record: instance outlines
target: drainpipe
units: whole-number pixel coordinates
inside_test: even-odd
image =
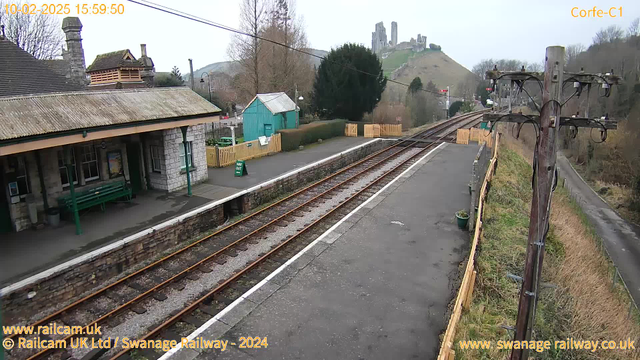
[[[187,180],[187,190],[188,188],[187,196],[190,197],[192,196],[191,182],[190,177],[190,170],[188,153],[188,149],[187,134],[188,126],[182,126],[181,129],[183,136],[183,142],[185,157],[186,172]]]
[[[74,187],[74,174],[73,170],[71,146],[66,146],[64,150],[65,156],[65,160],[69,182],[70,193],[72,201],[72,210],[75,224],[76,228],[76,235],[82,234],[82,230],[80,224]]]
[[[46,214],[49,208],[48,199],[45,184],[43,172],[41,162],[41,156],[40,151],[36,151],[36,162],[37,168],[39,175],[39,179],[41,187],[41,192],[43,200],[43,204],[44,208]]]

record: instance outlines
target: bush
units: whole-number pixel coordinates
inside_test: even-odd
[[[345,120],[332,120],[330,121],[316,121],[310,124],[302,125],[297,129],[288,129],[277,131],[281,134],[282,150],[285,151],[290,151],[298,149],[298,146],[317,142],[318,139],[327,139],[338,136],[343,136],[345,129]]]

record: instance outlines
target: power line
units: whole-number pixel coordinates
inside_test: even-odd
[[[150,1],[142,0],[127,0],[127,1],[156,10],[180,17],[186,19],[197,22],[241,35],[247,36],[281,46],[290,50],[323,60],[329,61],[327,58],[299,49],[294,48],[290,46],[273,40],[249,33],[209,20],[171,8]],[[379,76],[350,66],[345,67],[347,68],[369,76],[377,77]],[[409,87],[409,84],[387,78],[387,82],[395,83],[404,86]],[[442,96],[444,96],[439,92],[422,88],[420,90]],[[337,64],[343,66],[343,64]]]

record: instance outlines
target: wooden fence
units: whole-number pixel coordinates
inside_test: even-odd
[[[474,141],[478,142],[478,144],[486,143],[490,143],[491,139],[490,133],[489,130],[482,129],[478,128],[471,128],[470,130],[469,137],[469,141]]]
[[[369,138],[380,137],[381,128],[379,124],[365,124],[364,127],[364,136],[365,138]]]
[[[402,125],[400,124],[380,124],[380,135],[383,136],[402,136]]]
[[[458,144],[468,144],[469,142],[469,130],[467,129],[457,129],[457,133],[456,142]]]
[[[234,164],[236,160],[246,160],[264,156],[273,153],[281,152],[281,134],[273,134],[268,144],[263,146],[259,144],[259,140],[251,141],[227,147],[219,147],[207,146],[207,165],[210,167],[222,167]]]
[[[482,227],[482,215],[485,196],[486,198],[488,184],[495,170],[499,138],[499,134],[496,134],[494,151],[490,162],[479,194],[479,198],[477,216],[470,254],[466,267],[462,282],[459,289],[451,317],[443,339],[438,357],[438,360],[453,360],[455,357],[455,352],[452,348],[457,325],[460,319],[463,308],[468,310],[471,304],[473,290],[476,276],[476,272],[474,269],[476,250],[481,235]]]
[[[345,136],[350,137],[357,137],[358,133],[357,128],[358,128],[357,124],[352,124],[349,123],[345,124]]]

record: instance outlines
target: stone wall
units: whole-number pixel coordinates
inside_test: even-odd
[[[171,192],[180,189],[187,187],[186,171],[182,168],[184,164],[184,158],[180,156],[180,149],[183,145],[183,139],[181,130],[178,128],[163,131],[165,164],[166,168],[167,186],[166,190]],[[189,127],[187,134],[187,141],[192,142],[193,162],[193,166],[190,170],[192,185],[198,183],[206,181],[208,177],[205,140],[205,129],[203,124]]]
[[[35,284],[25,287],[2,297],[2,304],[3,317],[7,323],[13,323],[11,319],[17,318],[18,314],[22,317],[29,317],[51,307],[54,304],[64,303],[76,298],[85,292],[95,288],[124,272],[130,271],[146,261],[153,259],[167,250],[181,243],[224,223],[223,205],[221,204],[184,221],[148,234],[128,243],[80,263],[65,270],[51,275]],[[32,290],[36,294],[30,300],[28,295]]]

